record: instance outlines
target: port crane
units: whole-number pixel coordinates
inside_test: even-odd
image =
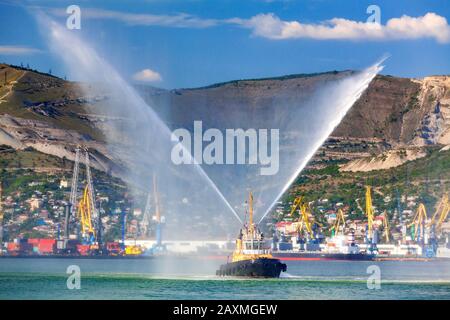
[[[299,229],[302,230],[304,225],[307,232],[311,239],[315,239],[316,235],[313,229],[314,225],[312,224],[315,223],[310,221],[311,211],[309,204],[305,203],[303,203],[300,209],[301,217]]]
[[[335,236],[339,234],[342,225],[342,233],[344,233],[345,225],[345,218],[342,209],[338,209],[336,216],[336,220],[334,224],[331,228],[332,236]]]
[[[143,220],[141,224],[141,235],[145,237],[147,237],[149,234],[149,229],[151,218],[151,213],[150,211],[151,207],[151,202],[152,194],[153,193],[149,192],[147,198],[145,208],[143,214]]]
[[[87,242],[91,244],[95,241],[95,231],[93,225],[92,219],[92,215],[91,198],[88,184],[84,189],[83,195],[79,202],[78,207],[78,217],[80,217],[82,238]]]
[[[370,186],[366,186],[366,191],[365,198],[366,200],[365,211],[368,221],[367,228],[368,238],[371,238],[373,234],[373,229],[374,213],[372,203],[371,191],[371,187]]]
[[[155,210],[155,214],[154,218],[156,225],[156,243],[153,249],[153,251],[164,251],[164,247],[162,243],[162,231],[163,223],[165,222],[165,218],[161,214],[159,201],[159,197],[157,185],[157,179],[155,174],[153,177],[153,190],[154,196]]]
[[[422,252],[428,257],[433,257],[436,255],[438,244],[438,240],[436,234],[436,229],[439,225],[440,218],[445,218],[448,213],[446,208],[447,204],[446,196],[445,195],[438,206],[437,210],[433,216],[428,222],[428,219],[426,209],[424,204],[422,203],[419,204],[417,211],[410,225],[412,238],[420,245],[424,251]],[[425,238],[427,230],[426,229],[428,226],[428,239]],[[436,220],[437,216],[439,218]]]
[[[376,232],[375,232],[373,228],[374,216],[374,212],[372,204],[371,190],[371,186],[366,186],[365,201],[366,199],[365,208],[365,213],[367,217],[367,221],[368,221],[366,229],[366,243],[368,244],[369,248],[368,248],[370,252],[378,251],[377,250],[377,241],[378,236]]]
[[[441,199],[437,206],[436,210],[430,219],[427,226],[429,231],[429,237],[428,244],[426,250],[427,255],[431,256],[435,256],[437,252],[439,238],[440,236],[442,224],[446,221],[450,208],[449,200],[447,194],[444,194]]]
[[[162,228],[164,221],[164,216],[161,215],[157,185],[156,175],[153,175],[153,193],[149,192],[146,203],[143,215],[142,228],[142,236],[149,236],[150,226],[150,221],[154,219],[156,226],[155,230],[156,232],[156,242],[150,250],[151,253],[160,252],[164,251],[166,249],[162,243]],[[128,249],[130,254],[135,254],[142,249],[135,246],[136,247],[129,247]],[[154,200],[155,215],[151,218],[151,209],[152,197]],[[133,253],[129,250],[133,250]]]
[[[448,216],[450,210],[450,206],[449,199],[447,194],[444,194],[439,203],[435,212],[431,218],[428,225],[432,230],[434,232],[439,232],[442,226],[442,225],[446,220]]]
[[[95,220],[98,216],[98,211],[95,204],[95,196],[90,168],[90,161],[88,149],[86,147],[85,152],[85,163],[86,171],[87,187],[87,192],[89,196],[90,207],[92,212],[92,216]]]
[[[299,196],[295,198],[292,205],[291,210],[289,215],[292,217],[296,210],[297,211],[303,203],[304,201],[304,196]]]
[[[412,238],[418,243],[423,243],[425,235],[425,225],[427,218],[427,214],[425,206],[423,203],[420,203],[417,210],[415,215],[412,221],[409,225],[410,228],[411,226],[411,230]]]
[[[387,211],[385,209],[383,216],[383,224],[384,232],[385,242],[388,243],[390,242],[390,227],[388,219]]]
[[[79,166],[81,155],[81,147],[77,146],[75,150],[75,159],[72,179],[71,184],[71,191],[69,201],[69,208],[66,212],[65,221],[65,240],[67,240],[69,236],[69,232],[70,216],[74,217],[77,216],[80,220],[80,229],[83,240],[85,242],[92,245],[96,240],[95,222],[98,215],[98,212],[96,208],[94,199],[95,195],[92,181],[92,177],[90,169],[90,162],[89,153],[87,148],[83,148],[84,154],[85,152],[84,162],[86,170],[86,184],[81,199],[77,203],[79,171]]]
[[[291,218],[297,209],[299,213],[299,217],[298,221],[299,225],[298,227],[298,231],[301,232],[306,228],[306,232],[310,239],[316,240],[317,236],[315,230],[319,224],[314,219],[310,219],[311,213],[311,209],[308,203],[304,200],[304,196],[299,196],[294,199],[292,207],[290,213]]]

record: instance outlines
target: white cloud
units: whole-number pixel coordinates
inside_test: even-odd
[[[82,18],[93,19],[108,19],[118,21],[129,25],[156,26],[186,28],[206,28],[221,25],[235,25],[250,29],[253,35],[276,40],[306,38],[320,40],[393,40],[430,38],[442,43],[450,43],[450,27],[445,17],[430,12],[418,17],[403,16],[389,19],[385,25],[369,22],[350,20],[338,17],[316,23],[302,23],[298,21],[284,21],[273,13],[259,14],[248,19],[236,17],[227,19],[207,19],[184,13],[169,15],[163,15],[142,13],[131,13],[93,8],[84,8],[81,13]],[[50,10],[54,15],[67,16],[64,10],[54,8]]]
[[[133,79],[137,81],[146,82],[157,82],[162,81],[162,79],[161,75],[157,72],[150,69],[144,69],[138,72],[133,75]]]
[[[36,53],[40,53],[42,51],[41,50],[24,46],[16,46],[0,45],[0,55],[23,55]]]
[[[171,15],[144,14],[138,13],[130,13],[117,11],[92,8],[84,8],[81,12],[82,20],[83,18],[92,19],[106,19],[119,21],[130,25],[153,26],[180,27],[181,28],[204,28],[217,25],[220,21],[215,19],[207,19],[199,18],[190,14],[182,13]],[[58,9],[52,9],[51,12],[58,16],[67,16],[64,10]]]
[[[450,42],[450,27],[445,18],[434,13],[428,13],[420,17],[410,17],[405,15],[399,18],[393,18],[387,21],[386,25],[366,22],[361,22],[340,18],[336,18],[317,24],[304,24],[298,21],[284,21],[273,14],[259,14],[247,20],[235,19],[234,23],[242,26],[251,29],[254,35],[271,39],[285,39],[306,38],[322,40],[334,40],[338,39],[343,40],[382,40],[432,38],[441,43],[446,43]]]

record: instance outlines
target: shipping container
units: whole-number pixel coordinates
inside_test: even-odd
[[[55,250],[56,244],[56,240],[52,239],[40,239],[39,243],[38,244],[38,250],[40,254],[50,254],[54,252]]]
[[[109,254],[113,255],[117,255],[120,254],[121,250],[121,247],[119,242],[109,242],[106,244],[106,248]]]
[[[30,238],[29,240],[28,238],[28,243],[35,245],[34,244],[38,245],[37,244],[39,243],[40,239],[36,238]]]
[[[77,247],[77,251],[80,255],[84,256],[89,254],[90,247],[91,246],[87,245],[78,244]]]
[[[20,246],[18,243],[14,242],[8,242],[7,245],[7,249],[8,253],[12,254],[16,253],[17,254],[19,252]]]

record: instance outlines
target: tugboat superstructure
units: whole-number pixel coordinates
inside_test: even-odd
[[[243,228],[241,228],[238,238],[236,240],[236,248],[233,253],[231,262],[223,265],[217,270],[216,274],[220,276],[232,276],[255,277],[263,277],[267,278],[272,277],[279,277],[281,272],[285,272],[287,268],[285,264],[281,263],[279,259],[274,258],[270,252],[270,249],[266,246],[263,235],[254,223],[253,220],[253,198],[252,193],[250,193],[249,200],[249,219],[248,224],[244,224]]]

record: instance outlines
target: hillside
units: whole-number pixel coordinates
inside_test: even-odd
[[[354,198],[362,196],[364,184],[373,184],[378,193],[392,196],[397,191],[424,198],[432,205],[448,185],[445,168],[449,161],[449,151],[438,151],[450,144],[450,77],[440,76],[412,79],[378,75],[326,142],[318,151],[286,195],[284,203],[287,207],[294,194],[305,194],[312,200],[327,196],[335,202],[343,201],[350,204],[356,212]],[[17,151],[11,159],[11,153],[0,151],[0,160],[3,168],[23,166],[31,170],[53,172],[70,169],[77,144],[85,145],[91,150],[94,168],[120,178],[122,172],[127,166],[126,157],[107,147],[103,129],[109,121],[126,123],[126,119],[112,118],[98,112],[97,106],[108,104],[109,94],[104,90],[96,96],[84,96],[82,88],[88,84],[70,82],[32,70],[0,64],[0,143],[6,151],[9,147]],[[342,78],[353,71],[334,72],[306,75],[294,75],[274,78],[233,81],[201,88],[168,90],[142,86],[136,86],[142,96],[171,128],[190,127],[198,114],[205,114],[205,121],[212,127],[220,127],[220,122],[234,117],[240,108],[249,108],[255,114],[273,104],[288,108],[294,107],[322,83]],[[247,119],[237,119],[235,125],[245,127]],[[210,105],[215,105],[215,113],[208,112]],[[383,208],[382,198],[374,200]],[[42,162],[46,154],[49,158]]]
[[[84,97],[81,90],[82,84],[70,82],[48,75],[0,64],[0,75],[8,74],[7,84],[1,81],[0,92],[4,93],[0,102],[0,142],[18,148],[30,146],[42,152],[72,159],[75,145],[81,143],[97,151],[98,169],[113,170],[115,160],[106,147],[102,131],[99,124],[106,115],[95,114],[95,106],[106,101],[109,96]],[[331,136],[332,137],[322,150],[327,156],[342,157],[348,159],[369,156],[391,148],[420,147],[429,145],[450,143],[450,109],[449,97],[450,77],[431,77],[420,80],[378,75]],[[171,127],[183,127],[191,125],[196,115],[213,104],[218,112],[205,116],[212,127],[223,119],[233,118],[234,111],[244,106],[263,110],[268,104],[296,105],[320,83],[343,77],[351,71],[302,75],[296,75],[258,80],[242,80],[193,89],[164,90],[147,87],[137,87],[142,95]],[[245,124],[246,119],[242,119],[236,125]],[[178,112],[188,109],[192,112]]]

